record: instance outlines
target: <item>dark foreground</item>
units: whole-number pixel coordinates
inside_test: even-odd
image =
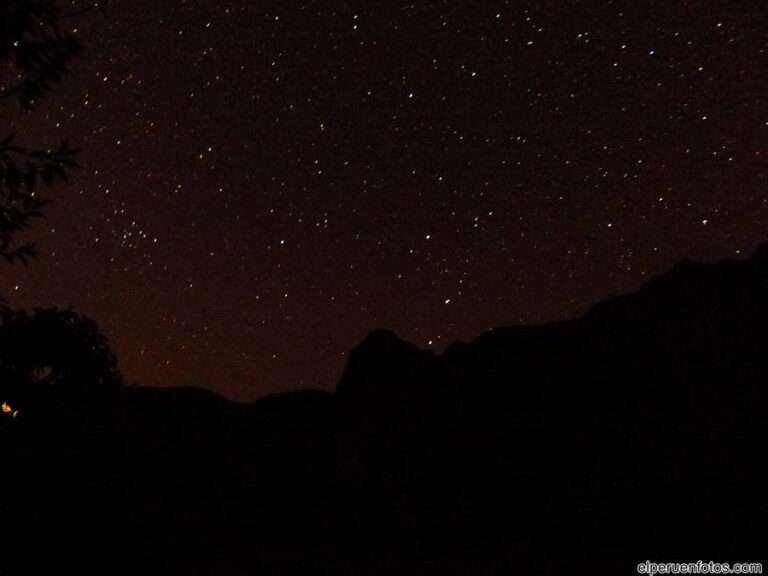
[[[186,575],[323,574],[399,575],[634,574],[639,561],[765,562],[768,549],[768,249],[762,248],[751,260],[708,265],[684,262],[636,293],[604,302],[580,320],[544,326],[505,328],[491,331],[469,344],[457,344],[439,358],[400,341],[392,332],[374,331],[352,354],[336,393],[304,392],[269,397],[248,405],[235,404],[200,389],[125,388],[93,396],[47,395],[15,417],[0,413],[0,574],[182,574]]]

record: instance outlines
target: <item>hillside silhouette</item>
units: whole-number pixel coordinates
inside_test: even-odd
[[[547,325],[498,328],[436,355],[413,346],[386,330],[375,330],[353,351],[335,392],[304,391],[266,397],[250,404],[238,404],[198,388],[99,387],[86,394],[44,394],[14,415],[0,412],[0,446],[3,461],[0,538],[4,574],[79,574],[97,569],[106,574],[633,574],[641,561],[765,562],[768,531],[768,243],[749,258],[708,264],[684,261],[635,292],[602,302],[581,318]]]

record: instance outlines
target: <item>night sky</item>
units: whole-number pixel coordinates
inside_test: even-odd
[[[127,381],[155,385],[199,384],[241,401],[295,388],[332,388],[344,367],[345,355],[371,328],[386,327],[419,346],[440,351],[453,340],[473,338],[493,326],[550,321],[578,316],[607,296],[634,289],[685,256],[706,260],[745,256],[768,237],[768,102],[768,30],[764,1],[557,0],[534,2],[311,2],[115,0],[67,21],[86,47],[63,84],[29,111],[3,110],[3,132],[17,131],[20,145],[53,147],[66,138],[82,151],[70,184],[55,187],[47,219],[35,223],[40,262],[3,268],[0,290],[16,306],[68,306],[95,319],[108,335]]]

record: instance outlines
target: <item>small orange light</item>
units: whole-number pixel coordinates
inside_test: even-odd
[[[7,414],[14,418],[18,417],[18,410],[15,409],[6,402],[3,402],[0,406],[0,412]]]

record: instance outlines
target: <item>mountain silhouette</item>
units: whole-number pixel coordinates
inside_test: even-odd
[[[401,340],[390,330],[374,330],[351,354],[335,392],[304,391],[270,396],[249,404],[236,404],[203,389],[102,388],[88,396],[56,394],[24,409],[14,418],[0,412],[0,453],[6,466],[0,481],[0,549],[7,574],[79,574],[95,568],[109,574],[563,574],[634,574],[639,562],[764,562],[768,546],[768,423],[768,243],[750,258],[706,264],[685,260],[635,292],[604,301],[578,319],[544,325],[497,328],[436,355]]]
[[[434,392],[436,374],[434,370],[436,359],[434,355],[402,340],[393,331],[380,329],[370,332],[362,343],[351,351],[347,364],[336,389],[339,394],[350,395],[391,397],[401,395],[409,396]]]

